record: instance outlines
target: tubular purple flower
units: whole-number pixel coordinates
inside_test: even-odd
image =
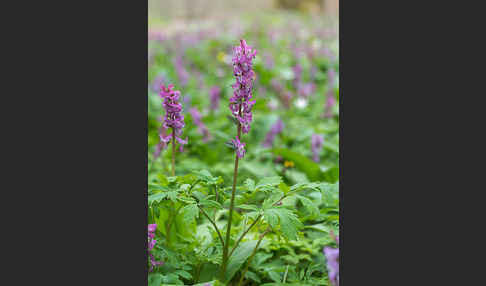
[[[149,271],[151,272],[155,266],[159,266],[164,264],[164,262],[160,261],[160,262],[155,260],[153,255],[151,252],[155,245],[156,241],[154,238],[155,236],[154,232],[155,232],[157,225],[155,224],[149,224],[148,227],[148,251],[150,259],[150,266],[151,264]]]
[[[162,150],[166,148],[167,145],[166,142],[165,142],[161,140],[156,146],[153,155],[154,160],[158,158],[159,157]],[[159,129],[159,138],[161,137],[165,137],[167,132],[167,129],[162,125]],[[159,120],[162,124],[164,120],[162,116],[161,117],[160,115]]]
[[[189,111],[191,115],[192,119],[194,123],[198,128],[198,131],[204,136],[203,138],[203,142],[207,142],[211,137],[209,133],[208,129],[202,121],[201,122],[202,117],[198,110],[195,108],[191,108]]]
[[[148,227],[148,232],[151,233],[155,232],[155,231],[157,227],[157,225],[155,224],[149,224]]]
[[[230,98],[230,103],[229,107],[233,115],[241,124],[243,133],[248,133],[250,129],[250,124],[252,120],[252,108],[256,101],[252,100],[252,94],[253,80],[255,76],[252,64],[252,59],[255,58],[257,51],[252,49],[251,47],[247,45],[245,40],[240,40],[240,46],[234,47],[233,52],[233,59],[232,57],[234,76],[236,77],[236,81],[232,86],[234,90],[233,97]]]
[[[320,154],[319,154],[323,144],[324,140],[323,136],[321,135],[313,134],[311,140],[311,148],[313,156],[312,157],[314,162],[319,162],[320,158]]]
[[[283,121],[280,119],[278,119],[276,123],[272,125],[272,126],[270,130],[266,135],[265,141],[263,142],[262,146],[267,148],[272,147],[274,140],[277,135],[283,131],[284,127]]]
[[[183,152],[183,145],[187,144],[188,141],[186,136],[186,140],[181,139],[182,129],[185,125],[184,120],[184,116],[181,114],[182,110],[182,106],[179,102],[180,92],[181,91],[173,90],[174,86],[172,83],[168,87],[162,86],[162,90],[160,94],[163,99],[163,107],[165,108],[166,112],[165,120],[162,126],[167,129],[171,127],[175,137],[176,141],[180,144],[180,152]],[[167,144],[171,141],[172,134],[165,135],[167,136],[160,135],[161,141]]]
[[[330,281],[333,286],[339,286],[339,248],[324,247],[323,252],[326,258],[327,262],[328,276]]]
[[[220,97],[221,89],[217,86],[212,86],[209,92],[210,96],[211,106],[210,104],[210,109],[213,111],[217,110],[219,107]]]
[[[231,142],[233,146],[233,147],[236,151],[237,155],[239,158],[243,158],[245,154],[246,150],[245,152],[244,145],[245,147],[246,143],[241,143],[238,137],[237,136],[235,140],[234,138]]]

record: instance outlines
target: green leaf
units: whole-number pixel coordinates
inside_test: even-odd
[[[283,208],[279,207],[275,207],[264,211],[264,216],[265,220],[275,229],[280,229],[284,237],[290,240],[297,240],[297,232],[299,228],[304,227],[296,215],[290,210]]]
[[[226,283],[230,281],[238,270],[239,270],[251,254],[257,243],[256,239],[251,241],[241,242],[238,247],[237,247],[232,255],[229,259],[227,268],[225,274],[225,279]]]
[[[273,150],[273,154],[282,156],[286,160],[294,162],[295,168],[305,173],[309,180],[314,181],[320,181],[324,180],[324,174],[317,163],[299,153],[283,148],[278,148]]]
[[[244,184],[248,189],[251,193],[252,192],[255,190],[255,182],[251,179],[249,178],[245,180]]]
[[[194,220],[194,219],[199,217],[199,209],[196,204],[193,204],[189,205],[185,205],[187,206],[183,207],[182,212],[184,220],[184,222],[188,223],[192,223]]]
[[[192,275],[188,272],[183,270],[176,270],[174,273],[188,280],[192,279]]]
[[[282,192],[283,191],[284,194],[286,194],[291,190],[290,187],[283,182],[279,184],[279,188]]]
[[[245,278],[251,279],[252,280],[258,283],[261,283],[261,279],[258,276],[258,275],[251,271],[247,271],[246,275],[245,273]]]
[[[177,200],[178,192],[176,191],[169,191],[165,194],[167,194],[167,196],[171,201],[176,202]]]
[[[320,231],[327,233],[331,232],[330,231],[330,227],[324,224],[320,223],[321,224],[317,224],[305,226],[305,228],[310,229],[312,229]]]
[[[276,176],[272,177],[266,177],[259,181],[257,185],[256,186],[257,189],[267,189],[267,188],[279,185],[282,181],[281,177],[279,176]]]
[[[149,195],[148,198],[148,204],[149,206],[153,204],[154,203],[160,203],[160,201],[164,199],[167,195],[167,193],[155,193],[157,194]]]
[[[338,206],[339,204],[339,183],[333,184],[326,183],[322,183],[319,185],[320,191],[321,189],[322,200],[326,206]]]
[[[315,217],[319,215],[319,210],[316,204],[315,204],[309,199],[303,196],[299,195],[297,195],[297,196],[303,205],[306,210],[310,213],[312,217]]]
[[[278,282],[282,281],[282,275],[274,271],[269,271],[268,274],[271,280],[272,279],[274,281]]]
[[[238,205],[237,208],[243,209],[245,210],[249,210],[256,211],[259,209],[255,206],[253,205],[249,205],[243,204],[242,205]]]
[[[156,184],[148,184],[149,191],[167,191],[170,189],[167,187]]]
[[[160,286],[162,282],[163,277],[164,276],[158,273],[150,273],[148,276],[148,285],[151,286]]]
[[[222,205],[218,202],[213,200],[202,200],[198,203],[200,203],[200,205],[210,208],[223,209]]]
[[[264,210],[273,207],[273,203],[274,204],[283,197],[283,193],[282,195],[279,191],[279,193],[273,193],[272,195],[265,199],[263,203],[262,202],[262,207]]]

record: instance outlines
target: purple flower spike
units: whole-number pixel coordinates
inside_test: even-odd
[[[195,108],[191,108],[189,111],[192,117],[194,124],[198,127],[198,131],[204,136],[202,140],[204,141],[202,142],[206,142],[211,139],[208,129],[202,121],[202,117],[198,110]]]
[[[311,140],[311,148],[313,155],[313,159],[315,162],[319,162],[320,158],[320,154],[319,154],[323,144],[324,140],[324,139],[322,135],[313,134]]]
[[[246,150],[245,152],[244,145],[245,147],[246,143],[241,143],[238,137],[237,136],[235,140],[234,138],[231,142],[233,146],[236,151],[237,155],[239,158],[243,158],[245,154]]]
[[[152,232],[151,233],[155,232],[155,231],[157,227],[157,225],[155,224],[149,224],[148,227],[148,232]]]
[[[210,90],[210,99],[211,103],[210,108],[213,112],[219,108],[220,97],[221,89],[217,86],[213,86]]]
[[[272,147],[274,140],[277,135],[283,131],[284,127],[283,121],[280,119],[278,119],[276,123],[273,125],[272,126],[270,130],[267,134],[265,140],[262,145],[262,146],[267,148]]]
[[[330,281],[333,286],[339,286],[339,248],[333,249],[335,248],[328,247],[323,248],[323,252],[326,257],[327,262],[328,276]]]
[[[180,138],[182,133],[182,129],[185,125],[184,120],[184,116],[181,114],[182,110],[182,106],[179,102],[180,92],[174,89],[173,91],[174,85],[170,84],[168,87],[162,86],[162,90],[160,94],[163,99],[163,105],[166,111],[165,122],[164,120],[163,127],[167,129],[172,127],[172,134],[165,135],[161,134],[160,137],[161,141],[168,145],[173,135],[175,135],[175,139],[180,145],[180,152],[183,152],[183,145],[187,144],[188,140],[184,140]]]
[[[247,45],[245,40],[240,40],[240,46],[234,47],[233,52],[233,59],[232,57],[234,76],[236,77],[236,81],[232,86],[234,90],[233,97],[230,98],[230,103],[229,107],[233,115],[241,124],[243,133],[248,133],[250,129],[250,124],[252,120],[252,108],[256,101],[252,100],[252,92],[253,82],[255,75],[252,64],[252,59],[255,58],[257,51],[252,49],[251,47]]]
[[[154,247],[156,243],[155,236],[154,232],[155,232],[157,225],[155,224],[149,224],[148,227],[148,251],[150,259],[150,266],[151,264],[149,271],[151,272],[155,266],[159,266],[164,264],[164,262],[160,262],[155,260],[153,255],[151,252]]]

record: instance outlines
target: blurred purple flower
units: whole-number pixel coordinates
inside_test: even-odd
[[[300,96],[304,97],[308,97],[309,96],[315,91],[316,87],[314,83],[307,83],[305,84],[300,84],[298,88],[298,92]]]
[[[302,80],[302,74],[303,70],[301,65],[298,63],[293,67],[294,79],[294,86],[297,90]]]
[[[194,123],[198,128],[198,130],[203,136],[202,142],[206,142],[211,139],[211,137],[207,128],[203,122],[201,121],[202,117],[198,110],[195,108],[191,108],[189,111],[191,115],[192,119]]]
[[[264,53],[264,65],[266,69],[272,69],[274,66],[274,61],[273,57],[271,53],[267,52],[268,53]]]
[[[173,90],[174,86],[172,83],[168,87],[162,86],[162,90],[160,94],[164,101],[163,105],[166,111],[166,115],[163,127],[167,129],[172,127],[172,133],[165,136],[160,135],[160,139],[167,144],[170,142],[172,136],[174,136],[176,140],[180,145],[180,152],[183,152],[183,145],[187,144],[187,138],[184,140],[180,138],[182,133],[182,129],[185,125],[184,121],[184,117],[181,113],[182,109],[182,105],[179,103],[180,91]],[[175,144],[175,142],[172,143]]]
[[[162,75],[157,75],[153,80],[151,85],[150,86],[152,91],[155,93],[160,91],[160,87],[165,83],[165,77],[161,74]]]
[[[216,111],[219,107],[220,97],[221,89],[217,86],[212,86],[209,92],[210,96],[210,101],[211,103],[210,108],[212,111]]]
[[[323,252],[326,257],[327,262],[328,276],[330,281],[333,286],[339,286],[339,248],[334,249],[336,248],[327,247],[328,246],[324,247]]]
[[[335,98],[334,97],[335,77],[336,77],[335,72],[333,69],[329,69],[328,72],[328,90],[326,94],[326,99],[325,112],[324,117],[328,117],[326,118],[332,117],[332,110],[336,102]]]
[[[314,134],[312,134],[311,143],[311,148],[313,161],[318,162],[320,161],[320,150],[321,150],[323,145],[324,139],[322,135]]]
[[[234,117],[238,119],[242,127],[243,133],[248,133],[250,129],[250,124],[252,120],[252,108],[256,101],[251,100],[252,96],[253,79],[255,75],[252,64],[252,59],[255,58],[257,51],[252,49],[251,47],[247,45],[245,40],[240,40],[240,46],[234,47],[233,52],[233,59],[232,57],[234,76],[236,77],[236,81],[232,86],[234,90],[233,97],[230,98],[230,109]]]
[[[263,142],[262,146],[267,148],[272,147],[274,140],[277,135],[282,132],[284,128],[284,124],[282,120],[280,119],[278,119],[276,123],[272,125],[270,130],[266,135],[265,141]]]
[[[184,65],[182,57],[180,55],[176,55],[175,59],[174,60],[174,64],[179,81],[182,87],[184,87],[187,85],[189,78],[189,74],[185,68]]]

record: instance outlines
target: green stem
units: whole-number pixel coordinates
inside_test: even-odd
[[[172,176],[175,176],[175,154],[176,150],[175,141],[175,131],[173,127],[172,129]]]
[[[223,249],[223,257],[221,273],[221,278],[224,282],[224,276],[226,271],[228,260],[228,256],[231,231],[232,219],[236,189],[237,175],[239,158],[237,152],[235,152],[235,164],[233,180],[232,194],[231,199],[227,227],[225,245]],[[237,134],[238,140],[240,140],[241,134],[241,125],[238,120]],[[239,114],[241,117],[241,104],[239,107]]]
[[[287,276],[289,267],[289,265],[287,265],[286,268],[283,279],[282,283],[286,283]]]
[[[259,220],[262,216],[263,215],[259,215],[246,231],[242,234],[236,242],[230,253],[228,257],[231,257],[233,253],[239,244],[240,242],[244,237]]]
[[[169,246],[170,240],[170,231],[173,224],[176,218],[176,217],[181,209],[182,208],[182,204],[176,211],[174,215],[168,225],[167,230],[166,228],[167,236],[167,243]]]
[[[201,211],[207,218],[212,224],[214,227],[222,244],[223,249],[225,247],[225,243],[224,242],[221,234],[216,224],[210,217],[204,209],[199,206],[199,204],[197,205]]]
[[[248,270],[252,260],[255,255],[262,240],[267,233],[270,232],[270,227],[268,227],[265,231],[265,232],[261,234],[257,243],[248,261],[244,271],[243,272],[239,282],[238,285],[239,286],[241,285]]]

